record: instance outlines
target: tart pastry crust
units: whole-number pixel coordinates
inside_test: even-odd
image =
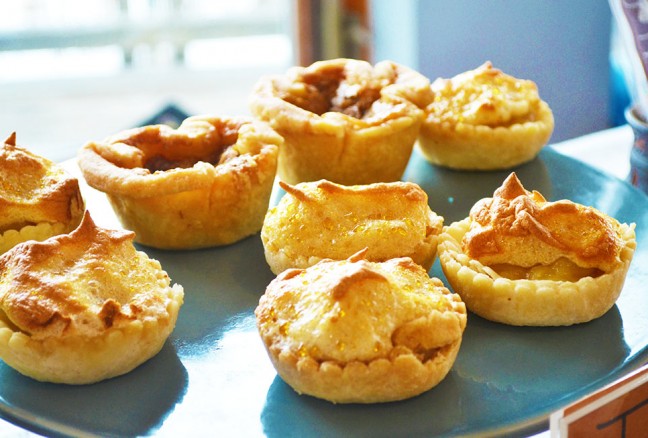
[[[324,259],[343,260],[367,247],[366,259],[372,261],[384,261],[399,257],[409,257],[426,269],[430,269],[435,258],[438,236],[442,230],[443,218],[435,214],[429,207],[427,194],[416,184],[409,182],[375,183],[367,185],[345,186],[323,180],[315,182],[302,183],[292,186],[280,181],[280,186],[287,192],[276,206],[268,210],[261,233],[266,259],[273,272],[277,274],[289,268],[306,268]]]
[[[280,150],[278,176],[289,184],[323,179],[346,185],[396,181],[402,177],[416,140],[423,115],[421,108],[428,104],[432,98],[428,79],[413,70],[389,61],[379,62],[374,66],[364,61],[348,59],[335,59],[317,62],[307,67],[293,67],[283,75],[264,77],[258,82],[250,99],[250,109],[254,116],[269,123],[287,142]]]
[[[623,224],[593,208],[567,201],[548,202],[539,193],[525,191],[515,174],[511,174],[502,187],[495,191],[493,198],[486,198],[475,204],[468,218],[445,227],[439,239],[439,257],[443,271],[454,291],[461,295],[469,310],[487,319],[512,325],[557,326],[586,322],[601,316],[613,306],[621,292],[636,246],[634,224]],[[512,269],[527,274],[525,278],[511,278],[505,274]]]
[[[16,145],[16,136],[14,132],[0,147],[0,255],[19,243],[28,240],[44,240],[52,236],[70,232],[78,226],[85,210],[77,179],[66,173],[63,168],[47,159]]]
[[[435,99],[425,109],[425,117],[420,130],[418,145],[425,158],[433,164],[457,169],[476,170],[489,170],[510,168],[532,160],[550,139],[554,126],[553,114],[547,103],[540,99],[536,84],[531,81],[514,78],[493,67],[489,61],[476,69],[462,73],[450,79],[439,78],[431,84]]]
[[[439,279],[429,277],[424,269],[407,258],[394,259],[380,263],[365,261],[361,252],[344,261],[325,260],[305,270],[291,269],[283,272],[269,285],[256,310],[258,328],[271,360],[280,376],[297,391],[337,403],[373,403],[399,400],[415,396],[432,388],[445,378],[455,361],[466,323],[466,309],[458,295],[450,293]]]
[[[222,118],[210,116],[194,116],[185,120],[177,130],[164,125],[149,126],[125,131],[98,143],[89,142],[79,151],[79,165],[89,185],[105,193],[123,226],[136,232],[136,241],[151,247],[170,249],[188,249],[230,244],[260,231],[268,206],[276,171],[278,149],[284,140],[264,123],[246,118]]]
[[[88,384],[126,373],[157,354],[174,328],[184,294],[181,285],[170,286],[170,280],[157,261],[136,250],[132,243],[133,232],[98,229],[87,212],[81,224],[73,233],[53,237],[43,242],[28,241],[18,245],[0,257],[0,355],[7,364],[26,376],[42,381],[72,384]]]

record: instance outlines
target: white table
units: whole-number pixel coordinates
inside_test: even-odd
[[[627,179],[630,169],[629,159],[633,138],[633,133],[629,126],[625,125],[620,127],[602,131],[552,145],[557,152],[580,160],[592,166],[624,180]],[[39,436],[0,419],[0,437],[22,438]],[[548,437],[550,432],[546,431],[534,436],[533,438]]]

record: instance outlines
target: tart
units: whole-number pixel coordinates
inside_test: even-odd
[[[261,229],[275,178],[278,150],[284,140],[264,123],[247,118],[224,118],[205,116],[196,116],[186,119],[176,130],[162,124],[128,130],[98,143],[88,142],[79,152],[79,165],[84,177],[90,186],[105,193],[124,228],[135,231],[137,242],[151,247],[167,249],[190,249],[230,244],[256,233]]]
[[[11,367],[23,374],[40,381],[71,384],[92,383],[126,373],[157,354],[174,328],[183,297],[183,288],[178,285],[170,286],[170,280],[157,261],[136,250],[133,244],[133,232],[98,228],[87,212],[80,226],[71,233],[52,237],[42,242],[30,241],[19,244],[0,257],[0,357]]]
[[[278,274],[288,268],[306,268],[324,259],[342,260],[367,247],[366,259],[373,261],[385,261],[392,258],[409,257],[429,271],[435,258],[438,236],[443,228],[443,218],[435,214],[429,207],[427,194],[415,183],[407,182],[375,183],[367,185],[345,186],[323,180],[315,182],[304,182],[293,186],[280,181],[280,185],[286,192],[278,204],[267,212],[261,234],[266,260],[274,273]]]
[[[425,270],[407,257],[379,263],[366,261],[362,251],[343,261],[325,260],[306,269],[292,269],[285,271],[269,284],[255,312],[259,332],[272,362],[281,378],[297,392],[339,403],[376,403],[406,399],[427,391],[443,380],[453,365],[459,350],[466,321],[466,309],[458,295],[451,293],[438,278],[430,278]]]
[[[16,136],[14,132],[0,147],[0,255],[18,243],[28,240],[44,240],[52,236],[72,231],[79,225],[85,209],[84,202],[80,192],[78,180],[65,172],[63,168],[47,159],[16,145]]]
[[[422,109],[431,99],[428,79],[413,70],[389,61],[380,62],[374,66],[364,61],[348,59],[335,59],[317,62],[307,67],[293,67],[283,75],[263,77],[256,85],[250,100],[250,109],[254,116],[269,123],[286,141],[279,155],[278,177],[290,184],[324,179],[341,184],[349,185],[396,181],[401,178],[411,155],[423,115]]]
[[[450,79],[438,78],[431,86],[435,98],[425,109],[425,116],[418,141],[419,148],[425,158],[433,164],[456,169],[475,170],[507,169],[532,160],[550,139],[554,126],[553,114],[548,104],[539,97],[537,85],[529,80],[518,79],[494,68],[489,61],[476,69],[462,73]]]
[[[439,239],[438,253],[442,268],[453,290],[461,296],[469,310],[489,320],[514,325],[545,326],[560,326],[586,322],[602,316],[613,306],[621,292],[636,246],[634,224],[624,224],[594,208],[564,200],[549,202],[540,193],[527,191],[513,172],[494,193],[493,197],[480,200],[472,208],[469,217],[445,227]]]

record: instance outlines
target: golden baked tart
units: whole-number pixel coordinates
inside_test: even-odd
[[[380,62],[373,66],[365,61],[346,59],[334,59],[317,62],[307,67],[293,67],[283,75],[263,77],[256,85],[250,100],[250,108],[253,115],[269,123],[285,140],[285,146],[280,149],[278,174],[281,179],[291,184],[324,179],[347,185],[397,181],[402,177],[416,140],[423,115],[422,109],[431,99],[429,80],[413,70],[389,61]]]
[[[433,164],[456,169],[482,170],[507,169],[532,160],[547,143],[553,131],[554,121],[550,106],[540,98],[536,84],[529,80],[518,79],[494,68],[489,61],[476,69],[462,73],[450,79],[439,78],[432,83],[434,99],[425,109],[425,118],[421,127],[418,145],[425,158]]]
[[[445,227],[439,239],[438,251],[442,268],[453,290],[461,296],[469,310],[487,319],[512,325],[557,326],[586,322],[601,316],[613,306],[621,291],[636,247],[634,224],[624,224],[592,207],[585,206],[566,200],[548,202],[540,193],[527,191],[513,172],[494,193],[493,197],[480,200],[471,209],[469,217]]]
[[[148,246],[166,249],[188,249],[230,244],[259,231],[266,213],[276,172],[278,149],[284,140],[265,123],[244,117],[223,118],[206,116],[195,116],[187,119],[176,129],[161,124],[128,130],[100,142],[88,142],[79,152],[79,165],[89,185],[105,193],[123,226],[136,232],[136,241]]]
[[[63,168],[47,159],[16,145],[16,136],[14,132],[0,147],[0,255],[18,243],[28,240],[43,240],[55,235],[70,232],[78,226],[85,210],[77,179],[66,173]]]
[[[88,384],[126,373],[157,354],[174,328],[183,297],[183,288],[178,285],[170,286],[170,280],[157,261],[136,250],[132,243],[134,233],[98,228],[87,212],[80,226],[71,233],[53,237],[42,242],[30,241],[19,244],[0,257],[0,357],[10,366],[25,375],[41,381],[71,384]]]
[[[407,182],[375,183],[367,185],[345,186],[322,180],[315,182],[305,182],[292,186],[280,180],[279,185],[287,192],[276,206],[271,208],[267,213],[261,233],[266,259],[273,272],[277,274],[289,268],[305,268],[325,259],[343,260],[367,247],[366,259],[373,261],[384,261],[392,258],[407,257],[429,270],[435,258],[438,236],[442,232],[443,218],[435,214],[429,207],[427,194],[415,183]]]
[[[443,380],[453,365],[459,350],[466,321],[466,309],[459,296],[450,292],[439,279],[429,277],[425,270],[408,258],[400,258],[378,263],[365,260],[362,251],[343,261],[326,260],[306,269],[291,269],[283,272],[268,286],[255,312],[259,332],[272,362],[281,378],[296,391],[338,403],[373,403],[400,400],[415,396],[429,390]]]

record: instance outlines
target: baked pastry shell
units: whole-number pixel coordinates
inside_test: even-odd
[[[546,102],[540,101],[535,120],[504,126],[473,125],[460,122],[454,124],[447,122],[439,122],[427,114],[421,126],[417,146],[426,160],[436,165],[461,170],[499,170],[514,167],[532,160],[548,142],[553,131],[554,123],[553,114]]]
[[[78,335],[59,338],[33,339],[27,334],[18,330],[5,320],[3,314],[0,318],[0,355],[6,364],[22,374],[40,381],[77,385],[88,384],[125,374],[129,372],[158,353],[175,327],[179,310],[183,300],[183,291],[181,286],[175,285],[168,290],[169,301],[166,318],[133,321],[128,324],[108,329],[100,336],[89,337]]]
[[[396,181],[401,178],[409,161],[420,127],[423,116],[422,110],[408,99],[425,101],[424,95],[428,92],[429,81],[417,73],[402,66],[397,67],[403,71],[402,76],[409,78],[392,87],[388,86],[381,91],[380,101],[391,108],[392,113],[368,122],[336,112],[326,112],[320,115],[304,109],[281,98],[279,90],[281,79],[274,77],[264,77],[258,82],[250,99],[250,109],[254,116],[269,123],[285,140],[285,144],[280,150],[277,174],[281,179],[291,184],[324,179],[341,184],[349,185]],[[333,65],[342,66],[349,62],[361,62],[353,60],[338,59],[317,62],[308,68],[315,70]]]
[[[575,282],[547,280],[511,280],[500,276],[491,269],[478,261],[470,258],[463,252],[461,242],[470,225],[470,218],[445,226],[439,238],[438,255],[442,269],[453,290],[460,295],[469,310],[482,317],[492,321],[518,326],[563,326],[587,322],[602,316],[613,306],[620,294],[636,247],[634,227],[624,224],[620,224],[621,234],[625,244],[621,252],[621,264],[612,271],[596,277],[585,277]]]
[[[376,403],[402,400],[419,395],[439,384],[446,376],[452,367],[460,348],[461,339],[438,350],[434,358],[423,362],[412,353],[405,351],[393,358],[380,358],[368,362],[358,361],[341,364],[334,361],[319,361],[309,356],[303,356],[299,352],[283,350],[272,345],[272,338],[262,337],[271,361],[281,378],[300,394],[307,394],[336,403]]]
[[[56,222],[52,223],[48,222],[40,222],[34,225],[27,225],[17,230],[11,229],[0,234],[0,254],[4,253],[19,243],[29,240],[43,241],[53,236],[70,232],[78,225],[82,216],[83,204],[79,204],[75,202],[72,209],[79,212],[74,214],[74,220],[68,223]]]
[[[187,168],[178,168],[150,173],[141,168],[125,168],[110,160],[111,139],[101,143],[88,143],[80,150],[78,160],[85,179],[90,186],[105,193],[123,227],[136,232],[136,241],[147,246],[164,249],[191,249],[231,244],[257,232],[261,229],[268,206],[276,172],[278,149],[284,140],[264,123],[246,119],[206,117],[189,117],[176,132],[182,133],[184,127],[202,123],[231,123],[240,124],[236,143],[249,152],[217,165],[202,160]],[[151,126],[143,129],[160,130],[161,126]],[[127,133],[119,135],[120,139],[128,137]]]

